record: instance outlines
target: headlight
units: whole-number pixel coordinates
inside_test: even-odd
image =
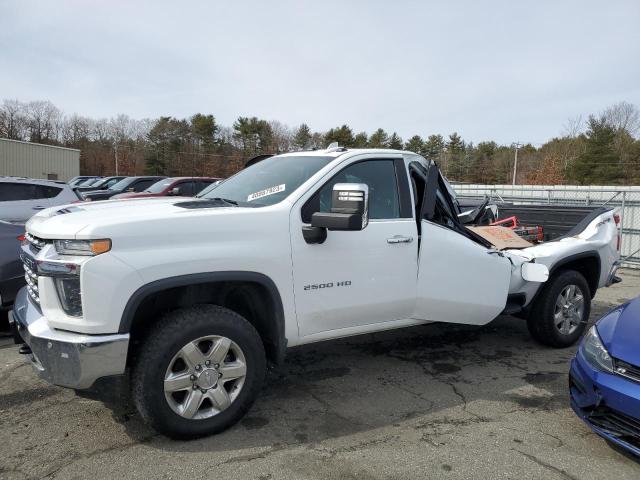
[[[582,346],[582,353],[589,364],[595,368],[611,373],[613,373],[613,361],[603,344],[598,334],[596,326],[594,324],[585,336]]]
[[[73,278],[55,278],[54,280],[59,299],[65,313],[72,316],[82,316],[81,292],[80,287],[80,279],[78,276]]]
[[[70,255],[93,256],[108,252],[111,248],[111,240],[107,239],[102,239],[98,240],[55,240],[54,243],[55,248],[58,253],[64,255]]]

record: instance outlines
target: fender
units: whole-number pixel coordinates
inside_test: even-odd
[[[284,325],[284,311],[281,296],[273,280],[267,276],[258,272],[240,271],[222,271],[182,275],[157,280],[144,285],[136,290],[127,302],[120,321],[118,333],[129,333],[133,324],[135,313],[145,298],[154,293],[171,288],[214,282],[233,281],[244,281],[257,283],[265,287],[269,293],[275,307],[275,316],[278,335],[277,355],[279,359],[284,358],[287,342]]]
[[[598,283],[601,274],[601,260],[599,255],[596,250],[591,250],[568,256],[564,258],[560,261],[553,265],[549,272],[549,276],[552,276],[558,269],[567,264],[575,261],[581,259],[590,258],[594,258],[597,262],[597,275]],[[596,283],[594,291],[592,292],[594,296],[597,289],[598,284]]]
[[[592,298],[594,297],[597,289],[601,272],[601,260],[599,255],[596,250],[591,250],[568,256],[552,266],[549,271],[549,278],[551,278],[558,270],[564,266],[577,260],[588,258],[595,258],[597,262],[597,278],[594,289],[592,293]],[[527,314],[528,312],[544,288],[544,284],[541,285],[529,303],[524,308]],[[588,278],[587,281],[589,283]]]

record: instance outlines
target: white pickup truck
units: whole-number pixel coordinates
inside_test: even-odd
[[[28,285],[19,293],[11,316],[21,348],[42,377],[56,385],[85,390],[104,377],[129,374],[133,399],[142,417],[166,435],[184,438],[216,433],[240,420],[259,393],[268,362],[281,362],[289,346],[437,321],[483,325],[505,312],[525,316],[534,339],[556,348],[571,345],[582,335],[596,290],[613,282],[619,258],[619,218],[613,209],[600,209],[584,220],[580,232],[523,249],[498,251],[460,223],[448,186],[434,163],[410,152],[387,150],[355,150],[336,147],[321,151],[289,153],[261,160],[194,199],[171,198],[97,202],[44,210],[29,220],[22,255]]]

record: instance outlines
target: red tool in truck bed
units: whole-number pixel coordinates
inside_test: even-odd
[[[502,226],[511,229],[519,236],[524,239],[534,243],[541,242],[544,240],[543,226],[525,226],[519,225],[519,221],[517,216],[512,216],[504,219],[497,220],[490,224],[492,226]]]

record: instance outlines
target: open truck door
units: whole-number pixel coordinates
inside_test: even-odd
[[[417,299],[413,317],[417,319],[479,325],[488,323],[500,314],[506,306],[511,274],[511,263],[507,257],[470,232],[460,223],[444,182],[436,165],[431,163],[427,172],[422,169],[411,170],[414,197],[422,191],[422,201],[415,202],[419,212],[420,245],[418,271]],[[419,189],[420,175],[426,188]]]

